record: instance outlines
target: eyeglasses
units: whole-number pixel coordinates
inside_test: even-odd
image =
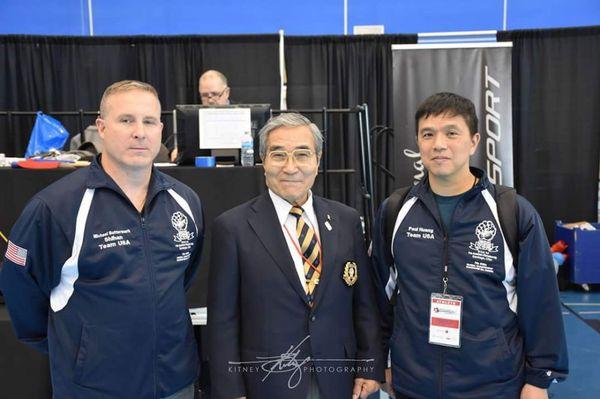
[[[228,88],[229,87],[225,87],[220,93],[218,92],[212,92],[200,93],[201,98],[206,99],[216,98],[220,98],[225,92]]]
[[[270,151],[268,154],[269,159],[273,164],[278,165],[282,165],[286,164],[289,157],[291,156],[295,163],[300,166],[304,166],[310,164],[314,156],[314,152],[310,150],[306,149],[295,149],[297,150],[289,151],[280,150]]]

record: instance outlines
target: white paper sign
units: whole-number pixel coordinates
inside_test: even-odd
[[[199,111],[199,145],[200,149],[232,149],[241,147],[241,138],[246,131],[251,131],[251,113],[250,108],[201,108]]]

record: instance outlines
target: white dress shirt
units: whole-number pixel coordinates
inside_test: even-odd
[[[294,262],[295,268],[301,283],[305,291],[307,290],[305,273],[304,269],[302,255],[298,252],[299,244],[296,229],[296,217],[290,214],[293,205],[282,198],[269,189],[269,193],[275,208],[280,226],[287,243],[290,254]],[[320,240],[318,224],[313,205],[312,191],[309,191],[307,201],[301,206],[304,211],[302,217],[305,222],[314,229],[319,244],[320,246]]]

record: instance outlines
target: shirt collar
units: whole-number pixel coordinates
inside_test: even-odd
[[[275,193],[270,189],[268,191],[274,205],[280,225],[284,225],[288,217],[293,205],[288,202]],[[309,220],[313,221],[316,220],[316,217],[313,205],[313,199],[312,192],[310,189],[308,193],[308,198],[306,202],[301,206]]]

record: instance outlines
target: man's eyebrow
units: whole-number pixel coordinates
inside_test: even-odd
[[[452,129],[456,130],[460,130],[459,126],[454,124],[449,124],[451,125],[446,125],[442,127],[442,129],[447,130]]]
[[[295,146],[294,149],[311,149],[311,147],[309,145],[305,144],[300,144],[302,145]],[[278,145],[280,146],[274,145],[268,147],[269,150],[279,150],[284,148],[284,146]]]
[[[117,117],[136,117],[135,114],[129,113],[124,113],[120,114],[117,114]],[[158,117],[154,115],[144,115],[146,116],[142,116],[142,118],[152,118],[157,119]]]

